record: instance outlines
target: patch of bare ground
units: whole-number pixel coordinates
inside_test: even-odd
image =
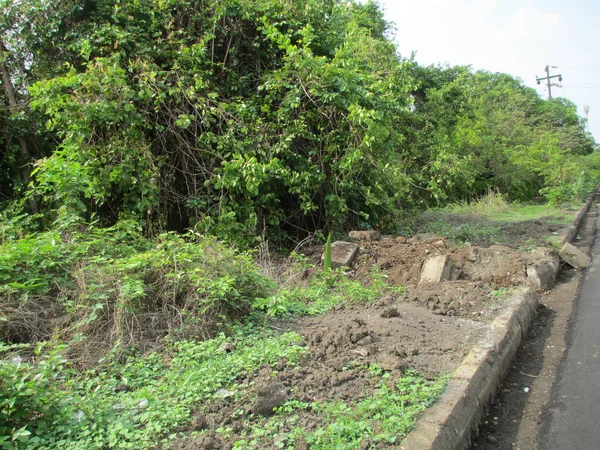
[[[355,303],[339,304],[324,315],[300,318],[283,325],[298,332],[309,349],[303,364],[291,368],[283,360],[275,370],[265,367],[259,372],[238,381],[240,395],[226,395],[222,400],[198,407],[195,420],[184,432],[198,431],[202,433],[187,436],[174,443],[171,449],[228,449],[275,406],[280,406],[284,401],[293,399],[305,405],[288,431],[298,427],[309,432],[319,426],[319,418],[311,407],[311,403],[341,400],[351,405],[370,395],[378,387],[379,379],[364,368],[376,365],[392,379],[397,379],[410,367],[431,379],[452,371],[459,365],[475,343],[484,335],[487,323],[500,314],[513,289],[526,283],[526,267],[552,249],[548,248],[525,251],[504,245],[474,246],[468,245],[456,246],[434,235],[418,235],[408,239],[401,237],[384,237],[380,240],[361,242],[357,261],[347,274],[368,284],[373,268],[386,275],[389,285],[405,287],[405,295],[388,295],[373,303]],[[454,280],[440,283],[419,283],[423,265],[427,259],[437,255],[449,255],[456,269]],[[292,448],[299,450],[309,448],[305,442],[283,442],[276,436],[262,436],[250,449]],[[321,259],[322,247],[315,247],[305,252],[315,263]],[[547,233],[549,228],[542,223],[538,232]],[[379,444],[375,447],[366,442],[364,448],[384,448]],[[228,430],[226,435],[219,433],[225,426]]]

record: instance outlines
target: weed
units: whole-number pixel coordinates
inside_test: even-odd
[[[379,379],[377,389],[363,400],[355,403],[347,403],[342,401],[306,403],[293,400],[280,407],[274,417],[260,421],[252,426],[243,438],[234,443],[233,449],[248,449],[263,444],[265,440],[272,441],[272,436],[278,436],[279,448],[294,449],[293,443],[296,437],[303,436],[311,449],[332,450],[353,449],[364,448],[360,446],[369,440],[374,446],[397,444],[412,428],[420,411],[432,404],[441,394],[449,377],[445,375],[434,381],[428,381],[414,370],[408,370],[397,382],[391,382],[388,376],[379,367],[370,366],[365,368],[375,378]],[[300,415],[310,411],[312,422],[322,424],[311,431],[307,431],[295,426]],[[284,435],[284,429],[294,431]]]
[[[449,206],[444,209],[452,213],[475,214],[490,216],[494,216],[505,213],[510,210],[510,206],[503,195],[492,190],[489,190],[487,194],[471,202],[460,202]]]
[[[387,276],[381,273],[378,268],[374,266],[371,271],[369,284],[363,285],[358,281],[348,278],[341,269],[333,270],[329,273],[319,272],[306,284],[300,284],[280,291],[279,296],[281,307],[279,317],[290,317],[296,315],[318,315],[324,313],[337,304],[349,302],[370,302],[379,300],[384,293],[389,292],[400,294],[404,293],[404,288],[400,287],[393,288],[386,283]]]
[[[484,222],[468,222],[459,224],[449,221],[438,220],[438,221],[429,223],[425,228],[425,232],[433,233],[441,237],[444,237],[459,243],[488,242],[502,242],[503,238],[500,226]]]
[[[213,339],[204,341],[184,340],[166,342],[162,355],[155,352],[143,355],[133,351],[125,362],[119,362],[123,358],[107,360],[95,369],[76,375],[65,369],[63,360],[52,352],[35,364],[13,363],[10,359],[0,361],[0,374],[5,382],[13,380],[11,385],[3,384],[1,412],[2,436],[7,436],[2,448],[13,449],[12,441],[20,440],[19,448],[64,448],[81,450],[110,448],[133,449],[147,449],[168,441],[168,431],[186,424],[191,420],[190,412],[196,405],[220,399],[223,391],[241,395],[244,388],[234,383],[235,379],[266,364],[274,366],[283,357],[291,364],[299,363],[306,349],[298,344],[302,339],[295,333],[269,334],[261,341],[262,330],[249,326],[234,326],[230,335],[220,334]],[[227,352],[220,348],[227,341],[235,346],[235,351]],[[118,389],[125,384],[127,389]]]
[[[249,255],[241,254],[213,239],[194,234],[183,236],[164,234],[151,242],[140,235],[137,229],[123,222],[110,229],[88,229],[85,233],[74,232],[68,233],[48,232],[23,238],[8,240],[0,248],[0,311],[11,326],[2,328],[2,338],[9,342],[33,342],[49,339],[54,333],[67,342],[77,333],[85,337],[79,344],[80,357],[92,350],[96,353],[107,351],[117,342],[124,347],[154,342],[176,329],[180,335],[209,337],[224,319],[240,317],[250,311],[254,299],[269,297],[276,285],[260,272]],[[91,362],[99,356],[88,355]]]
[[[331,244],[332,246],[331,238],[332,236],[330,231],[327,240],[325,247],[324,260],[323,267],[324,271],[329,272],[332,270],[332,251]]]
[[[492,290],[489,294],[490,297],[497,299],[503,299],[508,297],[514,293],[514,289],[506,288],[497,288],[499,289]]]

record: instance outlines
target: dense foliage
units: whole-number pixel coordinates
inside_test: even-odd
[[[30,173],[19,174],[20,169],[35,166],[28,206],[44,213],[40,225],[47,227],[56,219],[78,222],[96,220],[109,227],[121,219],[135,219],[149,234],[192,227],[246,243],[265,233],[272,238],[292,237],[323,229],[356,226],[392,227],[399,209],[479,196],[491,189],[524,201],[542,194],[555,201],[569,201],[584,194],[597,180],[597,158],[584,157],[596,148],[569,100],[545,101],[510,75],[473,72],[468,68],[425,67],[399,56],[389,37],[389,28],[376,4],[338,1],[204,0],[70,2],[63,0],[3,2],[4,17],[0,30],[4,45],[2,64],[11,77],[4,81],[5,97],[12,89],[17,106],[3,101],[2,165],[4,202],[21,197]]]

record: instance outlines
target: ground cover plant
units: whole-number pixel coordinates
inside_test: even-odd
[[[352,405],[342,401],[307,403],[290,401],[280,407],[272,418],[260,420],[247,430],[247,435],[233,443],[233,449],[248,449],[255,448],[263,442],[275,441],[275,447],[293,449],[298,442],[305,442],[312,449],[358,449],[368,441],[373,445],[381,444],[385,445],[398,443],[413,427],[415,417],[438,398],[444,387],[448,377],[441,377],[434,382],[428,381],[415,371],[407,371],[403,377],[397,380],[390,380],[390,375],[375,365],[363,368],[378,379],[374,394]],[[297,426],[301,419],[302,412],[308,409],[313,413],[311,418],[317,425],[308,432]]]
[[[3,305],[6,339],[14,344],[3,344],[0,435],[2,448],[154,448],[160,440],[165,445],[192,421],[192,411],[200,405],[227,397],[249,396],[249,387],[241,388],[237,380],[262,368],[279,364],[294,365],[301,361],[306,347],[297,333],[276,331],[271,328],[272,320],[290,320],[299,315],[321,314],[337,304],[373,302],[391,290],[380,273],[375,272],[367,286],[349,279],[340,271],[318,271],[313,280],[278,289],[251,265],[247,256],[233,252],[215,240],[165,235],[158,245],[151,246],[132,229],[123,234],[116,230],[93,230],[91,226],[82,237],[73,232],[67,240],[58,235],[37,235],[37,259],[28,260],[24,255],[31,250],[30,238],[5,241],[5,255],[14,259],[4,261],[5,300]],[[20,272],[9,272],[7,268],[21,265],[24,273],[39,273],[34,284],[21,283]],[[37,334],[31,334],[27,320],[43,307],[55,313],[36,318]],[[163,308],[139,304],[136,299],[151,295],[164,303]],[[415,412],[434,398],[429,398],[404,416],[405,427],[414,422]],[[151,311],[155,327],[150,334],[142,322]],[[64,298],[49,302],[49,291],[59,288]],[[70,320],[58,326],[53,317],[66,311]],[[308,269],[308,262],[289,269],[299,275]],[[236,325],[235,316],[242,310],[248,318]],[[85,355],[96,358],[91,365],[81,360]],[[100,284],[94,280],[111,276],[111,281]],[[74,267],[86,272],[84,282]],[[37,345],[22,343],[28,339],[38,341]],[[139,242],[125,240],[125,236],[135,237]],[[329,405],[319,405],[325,415]],[[113,295],[111,286],[123,296]],[[23,317],[23,310],[31,311],[31,315]],[[179,308],[174,315],[169,310]]]

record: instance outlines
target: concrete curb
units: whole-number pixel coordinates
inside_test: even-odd
[[[597,193],[593,193],[583,206],[578,213],[569,227],[566,234],[560,243],[561,246],[568,242],[571,243],[576,236],[582,221],[585,215],[589,209]]]
[[[414,428],[400,444],[401,450],[462,450],[468,448],[470,444],[472,431],[476,429],[486,409],[496,393],[498,385],[508,370],[519,348],[536,313],[539,294],[529,288],[521,288],[513,295],[507,310],[493,321],[485,338],[474,347],[454,373],[439,401],[424,413]],[[561,243],[570,242],[574,239],[585,215],[595,198],[593,194],[576,215]],[[551,265],[555,277],[560,267],[558,262]]]

